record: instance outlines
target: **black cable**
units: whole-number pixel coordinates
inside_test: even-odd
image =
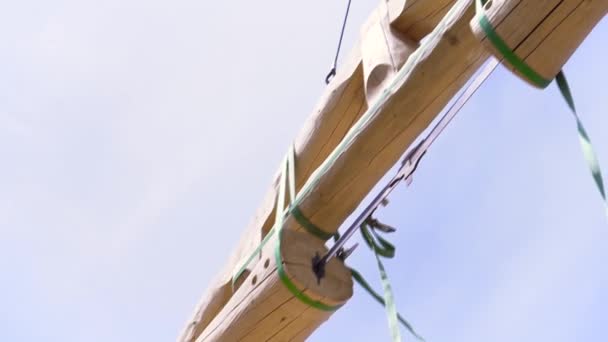
[[[326,84],[329,84],[332,78],[336,75],[337,63],[339,56],[340,51],[344,33],[348,17],[351,4],[351,0],[348,0],[347,6],[345,14],[343,21],[340,35],[334,60],[332,68],[328,74],[327,75],[325,79]]]

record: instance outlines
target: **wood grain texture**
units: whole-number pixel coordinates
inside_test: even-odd
[[[328,86],[294,142],[296,153],[296,188],[300,189],[313,172],[326,158],[343,138],[351,127],[368,108],[366,100],[365,81],[362,50],[367,45],[358,42],[351,52],[345,63],[339,67],[337,75]],[[231,279],[234,272],[255,249],[273,225],[274,204],[277,193],[280,172],[276,171],[273,181],[262,202],[248,225],[228,262],[208,288],[193,312],[178,340],[192,342],[197,337],[228,301],[232,295]],[[390,21],[398,20],[401,25],[410,25],[420,38],[430,31],[438,19],[414,6],[410,11],[417,11],[423,16],[409,15],[409,7],[392,6],[400,0],[390,0],[388,8]],[[408,38],[391,26],[389,31],[394,39],[403,39],[406,43],[400,45],[398,40],[390,41],[392,47],[400,50],[390,52],[398,57],[395,64],[397,68],[401,66],[412,49],[406,47],[417,42]],[[365,53],[367,60],[373,61],[366,66],[366,70],[373,70],[383,59],[370,54],[369,46]],[[445,8],[445,0],[425,0],[427,4],[436,3],[438,8]],[[384,77],[393,76],[395,69]],[[409,16],[401,21],[400,16]],[[378,18],[378,12],[371,15]],[[375,23],[372,18],[367,23]],[[364,28],[362,36],[367,35]],[[373,73],[368,71],[368,77]],[[386,80],[380,79],[381,84]]]
[[[553,79],[578,47],[595,26],[608,12],[608,0],[493,0],[486,3],[484,11],[488,19],[498,34],[515,53],[521,59],[540,75],[547,80]],[[509,67],[509,69],[528,82],[516,69],[505,60],[486,37],[476,18],[471,23],[473,32],[490,52]]]
[[[380,104],[381,109],[376,113],[362,126],[358,128],[353,138],[320,177],[318,182],[311,185],[311,191],[303,196],[300,205],[301,211],[316,225],[329,232],[335,231],[383,175],[392,167],[407,148],[430,123],[447,103],[486,59],[488,54],[473,35],[469,27],[469,22],[475,13],[471,1],[458,1],[449,17],[441,21],[425,42],[403,68],[404,76],[385,102]],[[287,221],[289,227],[298,228],[297,222],[291,216]]]
[[[309,220],[327,232],[335,232],[371,189],[487,58],[492,51],[474,21],[469,25],[474,15],[473,0],[390,0],[386,8],[377,10],[363,28],[360,41],[348,60],[331,83],[294,143],[296,152],[296,189],[311,188],[300,198],[300,209]],[[259,244],[273,225],[273,213],[279,178],[277,173],[265,199],[248,227],[231,260],[206,293],[186,327],[179,341],[269,341],[305,340],[330,314],[309,308],[291,294],[280,282],[276,273],[276,265],[265,266],[265,251],[253,261],[235,289],[231,288],[230,280],[235,271]],[[608,0],[492,0],[487,16],[494,22],[497,31],[516,53],[543,76],[552,78],[598,21],[606,14]],[[284,252],[286,266],[295,282],[313,296],[339,302],[348,298],[341,292],[352,287],[342,265],[327,272],[337,280],[317,286],[310,279],[310,253],[323,246],[321,242],[303,232],[284,243],[293,249]],[[396,80],[394,90],[380,104],[380,110],[368,117],[366,112],[384,87]],[[353,134],[331,165],[323,162],[349,134]],[[286,222],[286,229],[295,234],[304,230],[290,215]],[[422,39],[422,44],[414,54],[409,54]],[[311,183],[311,175],[319,176],[318,181]],[[379,42],[380,36],[387,37],[386,42]]]
[[[418,46],[418,43],[390,26],[390,17],[387,3],[381,2],[379,6],[374,10],[366,23],[362,26],[361,33],[361,50],[364,80],[364,86],[365,96],[367,103],[372,103],[395,75],[399,69]]]
[[[262,261],[256,264],[250,275],[240,288],[236,291],[230,300],[213,319],[196,340],[197,342],[210,341],[280,341],[303,340],[328,318],[334,312],[320,310],[309,306],[298,299],[286,288],[278,277],[274,254],[278,237],[276,233],[264,247],[261,254]],[[327,274],[319,284],[311,268],[311,255],[327,252],[323,242],[306,233],[291,231],[284,231],[281,238],[281,253],[286,273],[294,284],[313,300],[318,300],[329,305],[342,305],[352,296],[352,279],[349,271],[340,260],[332,260],[327,266]]]
[[[400,32],[414,40],[419,41],[435,28],[439,22],[445,15],[450,8],[454,5],[455,0],[392,0],[388,2],[390,18],[393,27]]]

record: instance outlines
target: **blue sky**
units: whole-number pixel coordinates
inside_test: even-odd
[[[4,341],[173,341],[213,275],[220,269],[264,193],[285,150],[321,94],[333,54],[345,3],[269,1],[265,2],[149,1],[26,1],[8,3],[0,14],[0,209],[0,339]],[[544,91],[533,89],[501,68],[488,81],[426,155],[410,188],[399,188],[379,217],[399,228],[393,239],[398,247],[397,258],[386,263],[400,309],[429,341],[603,341],[607,340],[608,274],[604,261],[608,256],[608,226],[601,202],[582,157],[572,117],[553,85]],[[597,27],[565,67],[578,106],[604,169],[608,168],[608,98],[605,90],[608,25],[605,21]],[[389,339],[383,309],[357,288],[353,299],[311,337],[310,341],[368,341]],[[351,47],[361,23],[376,2],[354,2],[344,46]],[[349,260],[380,288],[373,256],[362,247]]]

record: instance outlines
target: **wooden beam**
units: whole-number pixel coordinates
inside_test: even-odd
[[[326,89],[319,102],[305,123],[303,128],[294,142],[297,157],[296,170],[296,188],[300,188],[313,172],[326,158],[343,138],[355,121],[368,109],[364,87],[365,82],[364,77],[362,51],[364,47],[359,41],[344,64],[340,66],[338,73]],[[279,178],[278,171],[260,206],[251,220],[228,263],[209,286],[180,336],[179,341],[193,342],[228,301],[232,294],[231,279],[235,269],[241,264],[257,246],[273,225],[274,204],[277,193]],[[398,33],[406,36],[411,32],[420,38],[429,33],[441,16],[428,16],[429,12],[444,13],[446,9],[445,0],[410,0],[406,7],[404,0],[397,0],[389,2],[389,17],[391,22],[398,20],[401,26],[408,26]],[[404,60],[394,66],[400,67]],[[373,62],[368,69],[376,67]],[[406,15],[406,19],[398,19]],[[410,11],[416,12],[410,16]]]
[[[262,250],[261,261],[255,265],[247,279],[196,340],[197,341],[272,341],[303,340],[334,312],[314,308],[294,296],[281,280],[277,272],[277,261],[275,254],[278,237],[276,232]],[[352,296],[352,275],[340,260],[334,259],[327,265],[326,275],[319,284],[311,268],[311,256],[327,252],[323,242],[307,233],[291,231],[284,231],[281,235],[280,251],[285,271],[295,286],[311,299],[330,306],[338,306],[343,304]]]
[[[326,91],[294,143],[296,152],[296,187],[301,192],[296,203],[308,220],[326,232],[335,232],[371,189],[487,58],[490,53],[473,33],[469,24],[474,16],[473,0],[392,0],[387,7],[377,9],[364,27],[358,46]],[[274,208],[279,178],[277,173],[261,207],[257,211],[229,263],[208,290],[180,337],[180,341],[285,340],[303,340],[332,313],[308,307],[282,285],[276,271],[276,264],[266,263],[267,250],[254,260],[232,289],[231,284],[232,276],[257,247],[273,226]],[[315,286],[311,281],[310,259],[314,253],[324,251],[323,242],[306,233],[293,216],[288,215],[285,230],[291,238],[281,245],[300,246],[292,259],[299,261],[288,265],[289,275],[300,289],[314,297],[340,304],[350,297],[349,275],[344,265],[334,259],[327,273],[330,280]],[[377,45],[379,33],[388,37],[385,45]],[[281,249],[284,260],[290,260],[292,251]],[[271,240],[267,247],[272,247],[279,240]],[[522,48],[531,42],[525,41],[517,48]],[[390,92],[382,92],[390,84]],[[509,39],[509,33],[500,31]],[[581,0],[589,4],[593,0]]]
[[[304,194],[299,204],[301,212],[314,224],[329,232],[335,232],[339,226],[352,212],[382,176],[392,167],[407,148],[430,123],[447,103],[486,59],[489,55],[472,33],[469,24],[474,15],[473,2],[464,0],[456,3],[448,16],[440,22],[417,51],[405,64],[393,92],[379,105],[380,109],[358,127],[342,152],[336,154],[333,162],[321,166],[319,181],[310,185],[310,191]],[[287,223],[290,228],[296,229],[300,228],[294,217],[289,217]]]
[[[485,3],[483,10],[490,24],[505,43],[509,47],[514,51],[515,55],[528,65],[545,80],[552,80],[586,37],[596,25],[608,12],[608,0],[493,0]],[[486,35],[478,20],[473,20],[471,24],[474,34],[495,57],[500,60],[513,72],[534,86],[539,86],[524,76],[507,60],[503,60],[503,56]]]

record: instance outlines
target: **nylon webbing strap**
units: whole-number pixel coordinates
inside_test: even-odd
[[[450,8],[444,17],[421,45],[408,59],[384,91],[375,100],[351,128],[346,135],[318,168],[316,172],[308,180],[300,190],[291,206],[291,214],[297,213],[293,209],[298,207],[301,201],[308,195],[338,157],[353,140],[361,129],[366,126],[369,122],[381,109],[391,96],[405,79],[430,48],[440,40],[443,39],[441,32],[446,28],[449,23],[449,19],[453,17],[454,13],[460,13],[464,8],[469,6],[469,2],[464,0],[458,0],[456,4]],[[239,275],[245,270],[249,263],[253,260],[254,256],[251,256],[247,262],[240,268],[240,272],[235,273],[233,277],[233,283],[237,280]],[[276,223],[274,227],[267,235],[274,234],[277,228]],[[257,254],[261,249],[260,245],[253,255]],[[307,226],[298,221],[304,228],[313,226]],[[265,237],[264,241],[268,241]],[[326,235],[330,237],[333,235]]]
[[[352,268],[350,268],[352,275],[354,280],[372,296],[377,302],[383,306],[385,306],[385,301],[383,297],[373,290],[373,289],[369,284],[363,277],[359,272]],[[415,334],[414,330],[410,323],[406,320],[399,314],[397,314],[398,319],[401,324],[407,328],[410,333]],[[418,335],[414,335],[423,342],[425,340]]]
[[[503,57],[507,61],[522,75],[532,83],[541,88],[546,88],[551,83],[551,79],[546,79],[534,70],[511,49],[498,34],[494,29],[484,12],[483,7],[488,0],[476,0],[476,14],[479,21],[479,24],[488,39]]]
[[[306,217],[303,214],[298,206],[293,206],[291,209],[291,213],[296,221],[307,231],[313,235],[325,241],[336,235],[331,233],[326,232],[318,227],[314,224]]]
[[[260,254],[263,248],[274,233],[274,226],[266,235],[260,244],[248,258],[245,262],[232,277],[232,287],[234,292],[236,283],[256,256]]]
[[[407,153],[396,175],[381,192],[371,205],[373,209],[370,213],[367,220],[360,225],[360,230],[367,245],[373,250],[377,260],[380,276],[384,291],[384,298],[377,293],[372,288],[359,272],[351,268],[352,278],[379,303],[385,307],[387,318],[393,339],[399,335],[396,321],[400,322],[409,332],[419,340],[424,341],[422,337],[416,333],[411,324],[404,319],[396,310],[389,279],[379,257],[392,258],[395,254],[395,247],[376,232],[374,225],[378,225],[377,220],[370,220],[371,215],[399,182],[403,180],[408,181],[427,150],[477,90],[492,73],[499,63],[493,58],[459,95],[455,101],[422,141]],[[390,232],[391,230],[386,228],[382,231]]]
[[[607,218],[608,216],[608,203],[602,175],[599,163],[588,135],[576,111],[573,98],[567,81],[562,70],[556,77],[556,83],[563,97],[571,110],[576,121],[577,129],[579,137],[579,141],[582,149],[584,157],[587,163],[598,190],[604,202]]]
[[[369,294],[385,307],[387,318],[392,340],[395,342],[401,341],[400,331],[398,325],[400,321],[408,331],[419,340],[424,341],[422,337],[416,333],[411,324],[404,319],[397,311],[393,293],[387,273],[381,260],[381,257],[388,258],[393,258],[395,254],[395,246],[380,236],[373,227],[366,222],[361,225],[360,230],[364,240],[370,249],[374,252],[379,272],[384,294],[383,298],[374,291],[358,272],[350,268],[354,278],[363,288],[367,290]]]
[[[266,235],[261,243],[253,252],[246,261],[233,276],[232,281],[233,289],[238,279],[244,272],[255,257],[260,254],[263,248],[273,235],[277,234],[277,241],[274,253],[278,276],[283,284],[295,297],[308,306],[324,311],[334,311],[342,305],[330,305],[313,299],[308,296],[293,283],[286,272],[281,253],[281,247],[282,233],[286,215],[295,211],[289,208],[285,209],[285,202],[287,189],[288,187],[291,201],[292,203],[296,197],[295,178],[295,151],[292,147],[284,160],[280,180],[275,209],[275,222],[272,228]],[[333,235],[329,233],[329,238]]]
[[[313,299],[308,296],[293,283],[285,271],[281,253],[281,242],[285,215],[283,214],[285,202],[286,183],[289,182],[289,186],[292,197],[292,203],[295,198],[295,152],[293,147],[288,154],[282,171],[279,189],[279,193],[277,197],[277,204],[275,209],[277,214],[275,222],[278,237],[275,249],[275,261],[277,268],[277,272],[283,284],[294,296],[307,305],[323,311],[333,311],[339,308],[341,305],[330,305]]]
[[[295,220],[307,231],[311,234],[325,241],[329,239],[335,235],[327,232],[323,230],[314,224],[303,214],[298,206],[293,205],[290,210],[291,213]],[[295,149],[292,145],[292,151],[288,154],[289,178],[289,187],[291,198],[291,202],[293,203],[296,197],[295,184]]]
[[[495,31],[484,12],[483,7],[489,0],[476,0],[476,14],[480,25],[488,39],[504,58],[508,62],[522,75],[532,83],[541,88],[545,88],[551,83],[552,79],[547,79],[539,74],[520,58],[514,52]],[[575,119],[580,142],[583,153],[597,188],[603,200],[606,211],[606,215],[608,218],[608,201],[598,160],[588,135],[576,111],[573,99],[566,79],[562,70],[554,77],[558,87],[563,97],[567,103]]]

